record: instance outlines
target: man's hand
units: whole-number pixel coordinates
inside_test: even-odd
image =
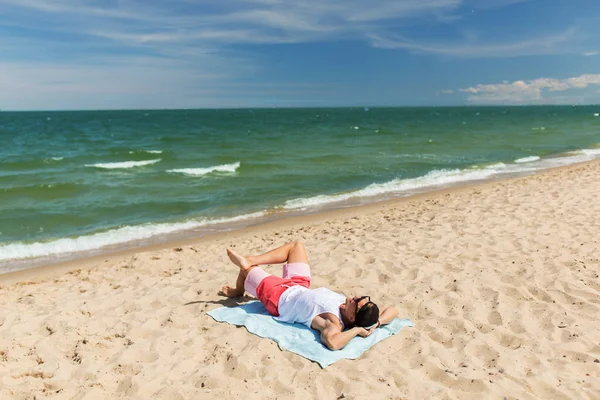
[[[359,336],[364,338],[370,336],[368,335],[372,334],[375,329],[376,328],[372,328],[368,330],[364,329],[366,328],[357,327],[359,330],[357,334]]]
[[[333,323],[325,319],[323,324],[318,323],[317,319],[321,317],[314,317],[317,321],[313,321],[312,328],[321,328],[321,340],[324,345],[331,350],[338,350],[343,348],[350,340],[356,336],[367,337],[375,330],[373,329],[369,330],[359,327],[355,327],[341,332],[341,326]]]

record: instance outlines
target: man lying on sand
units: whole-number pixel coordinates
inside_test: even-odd
[[[235,287],[223,286],[221,294],[230,297],[242,296],[246,291],[259,299],[270,313],[283,322],[291,323],[299,322],[319,331],[322,343],[332,350],[342,349],[354,336],[368,337],[376,328],[392,321],[399,314],[395,307],[388,307],[380,312],[378,306],[367,296],[349,298],[325,288],[310,289],[310,269],[304,245],[299,242],[292,242],[257,256],[242,257],[230,249],[226,250],[232,262],[240,268]],[[283,277],[270,275],[259,267],[261,265],[283,263]]]

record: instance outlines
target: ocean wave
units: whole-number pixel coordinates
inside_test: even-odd
[[[356,191],[331,195],[321,195],[308,198],[301,198],[287,201],[282,208],[289,209],[301,209],[316,206],[321,206],[330,203],[340,202],[361,197],[369,197],[391,193],[397,193],[436,186],[452,184],[462,182],[486,179],[500,172],[505,172],[505,164],[497,164],[480,169],[476,169],[462,170],[458,169],[450,170],[434,170],[421,177],[406,179],[395,179],[386,183],[372,184],[362,189]]]
[[[64,158],[65,157],[49,157],[51,158],[46,158],[41,161],[45,164],[52,164],[58,161],[62,161]]]
[[[600,148],[593,148],[591,149],[582,149],[569,152],[559,156],[540,159],[535,165],[535,170],[541,170],[545,169],[565,166],[575,164],[575,163],[589,161],[600,157]]]
[[[86,164],[85,167],[92,167],[104,169],[125,169],[149,165],[157,163],[161,161],[161,159],[154,159],[156,160],[135,161],[131,161],[108,163]]]
[[[527,156],[529,157],[525,157],[514,160],[515,163],[526,163],[540,160],[540,157],[538,156]]]
[[[206,168],[193,168],[175,169],[167,170],[167,172],[172,173],[180,173],[185,175],[194,176],[202,176],[210,173],[217,172],[235,172],[240,166],[240,162],[236,162],[236,163],[214,166]]]
[[[483,166],[483,169],[492,170],[496,170],[499,172],[508,168],[507,164],[500,162],[496,163],[494,163]],[[475,166],[470,169],[475,169],[480,168],[482,167]]]
[[[321,206],[331,203],[343,202],[351,199],[377,196],[379,195],[408,193],[420,190],[472,181],[484,180],[498,175],[528,173],[550,168],[569,165],[579,162],[600,158],[600,148],[578,150],[564,156],[542,159],[536,156],[515,160],[515,164],[496,163],[483,166],[476,165],[466,169],[434,170],[423,176],[407,179],[395,179],[385,183],[373,184],[357,191],[327,195],[319,195],[314,197],[293,199],[284,203],[283,209],[303,209]],[[541,161],[533,165],[527,163],[532,161]]]
[[[600,156],[600,148],[595,148],[593,149],[582,149],[578,151],[575,152],[575,153],[584,155],[589,156]]]
[[[25,243],[17,242],[5,245],[0,245],[0,261],[6,261],[48,256],[53,256],[99,249],[106,246],[117,245],[133,241],[148,239],[155,236],[193,229],[205,226],[224,224],[257,218],[265,215],[264,211],[227,218],[209,219],[196,219],[175,223],[146,224],[137,226],[128,226],[75,238],[63,238],[48,242]]]
[[[138,150],[134,151],[129,151],[128,153],[130,154],[139,153],[143,153],[160,154],[164,152],[161,150]]]

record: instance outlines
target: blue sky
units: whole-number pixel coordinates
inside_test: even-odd
[[[274,107],[503,104],[600,104],[600,2],[596,0],[332,0],[229,0],[225,1],[179,0],[0,0],[0,110],[19,110],[241,107]]]

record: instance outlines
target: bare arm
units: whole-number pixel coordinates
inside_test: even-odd
[[[394,306],[390,306],[383,309],[380,313],[379,322],[379,326],[388,324],[394,320],[397,316],[398,318],[398,311]]]
[[[359,327],[355,327],[342,332],[340,326],[326,319],[320,317],[316,317],[312,324],[312,328],[319,330],[321,333],[320,337],[323,344],[331,350],[339,350],[346,346],[350,340],[356,336],[367,337],[374,330],[369,330]]]

